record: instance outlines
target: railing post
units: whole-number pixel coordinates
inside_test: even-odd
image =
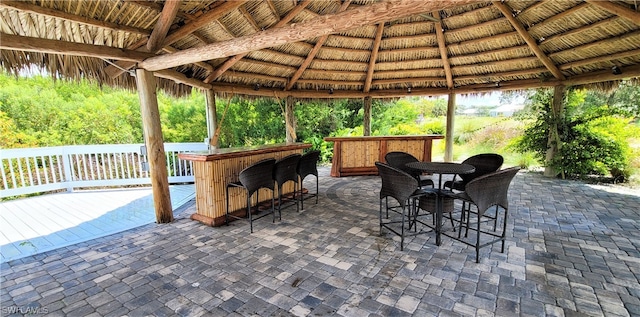
[[[71,160],[66,150],[66,147],[63,146],[61,155],[64,172],[64,182],[65,182],[67,186],[66,187],[68,192],[73,192],[73,187],[72,183],[73,181],[73,177],[71,167]]]

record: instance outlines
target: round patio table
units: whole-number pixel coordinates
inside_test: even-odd
[[[437,195],[436,204],[436,245],[441,245],[441,230],[443,213],[442,206],[443,205],[442,198],[447,195],[442,188],[442,174],[469,174],[474,172],[475,168],[473,165],[461,163],[441,162],[414,162],[405,164],[407,167],[419,170],[425,172],[439,175],[438,188],[434,189]]]

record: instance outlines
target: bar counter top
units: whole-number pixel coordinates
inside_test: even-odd
[[[211,149],[207,151],[189,152],[177,154],[180,159],[192,161],[211,161],[234,158],[240,157],[244,157],[248,155],[253,155],[264,154],[286,150],[306,149],[311,147],[311,144],[307,143],[301,143],[283,143],[264,145],[239,147]]]

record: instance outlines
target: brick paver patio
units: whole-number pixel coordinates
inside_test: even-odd
[[[405,251],[400,251],[398,238],[390,233],[380,236],[377,214],[379,177],[330,178],[324,168],[320,181],[320,204],[305,201],[305,210],[297,214],[292,207],[283,211],[282,222],[271,223],[269,216],[254,223],[254,234],[249,234],[248,223],[236,221],[227,227],[211,228],[189,219],[195,208],[191,203],[172,224],[154,224],[2,264],[1,279],[2,316],[37,312],[60,316],[254,316],[322,316],[329,315],[352,316],[640,316],[640,193],[613,192],[609,187],[544,178],[536,173],[519,172],[512,184],[508,240],[505,253],[500,253],[499,245],[481,250],[481,263],[476,264],[473,249],[444,237],[441,247],[436,247],[434,234],[419,235],[405,241]]]

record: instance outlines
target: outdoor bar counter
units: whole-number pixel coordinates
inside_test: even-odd
[[[397,151],[403,151],[411,154],[421,161],[431,161],[432,153],[432,141],[438,139],[444,139],[443,135],[418,135],[416,136],[373,136],[351,137],[330,137],[324,138],[325,141],[334,142],[331,176],[336,177],[362,175],[377,175],[378,171],[375,165],[375,161],[385,162],[385,156],[388,152]]]
[[[302,154],[303,150],[311,147],[311,144],[300,143],[278,144],[244,147],[213,149],[207,151],[182,153],[178,154],[179,159],[192,161],[195,181],[196,213],[191,215],[191,219],[199,221],[210,226],[219,226],[225,224],[226,200],[226,187],[228,183],[238,181],[238,176],[241,170],[250,165],[263,159],[272,158],[279,159],[291,154],[298,153]],[[230,211],[236,211],[238,215],[246,210],[246,192],[239,189],[231,189],[230,194]],[[262,188],[259,192],[260,199],[265,201],[271,197],[271,191]],[[287,182],[283,188],[283,193],[291,193],[294,189],[294,182]]]

